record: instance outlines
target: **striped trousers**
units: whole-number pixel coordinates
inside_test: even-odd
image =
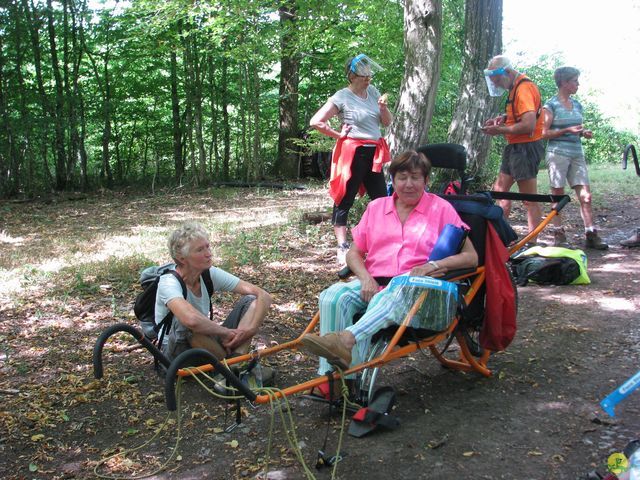
[[[399,324],[404,316],[404,309],[397,307],[402,305],[403,299],[402,289],[393,290],[386,288],[377,293],[368,304],[360,298],[361,285],[358,279],[348,282],[338,282],[322,292],[319,297],[320,327],[321,335],[332,332],[348,330],[355,336],[356,344],[352,351],[352,366],[362,363],[366,358],[370,349],[371,337],[380,330],[394,324]],[[321,356],[318,373],[323,375],[333,367]],[[354,324],[353,315],[364,312],[363,316]]]

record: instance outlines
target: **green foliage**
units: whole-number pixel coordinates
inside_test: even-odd
[[[403,2],[396,0],[313,0],[287,3],[296,13],[289,32],[278,19],[278,2],[220,0],[205,2],[134,0],[111,7],[97,6],[95,11],[87,2],[53,2],[53,25],[62,84],[57,80],[46,22],[46,2],[12,2],[0,10],[0,83],[4,92],[0,106],[0,196],[37,195],[53,190],[60,175],[67,189],[94,189],[102,186],[190,184],[202,185],[227,175],[235,179],[260,179],[270,174],[278,153],[280,41],[286,33],[294,39],[287,52],[299,59],[298,126],[301,140],[295,143],[302,153],[331,150],[334,141],[315,133],[305,136],[311,116],[337,90],[345,86],[345,59],[364,51],[385,68],[373,81],[379,91],[389,93],[392,109],[404,74],[403,27]],[[464,0],[443,0],[443,49],[436,105],[429,138],[433,143],[445,140],[458,93],[464,33]],[[624,143],[638,140],[627,132],[618,132],[588,99],[583,100],[597,136],[585,145],[588,157],[593,163],[613,161]],[[544,99],[556,92],[551,73],[562,59],[544,56],[534,67],[523,68],[540,84]],[[181,164],[177,164],[174,134],[180,139]],[[56,124],[62,129],[63,146],[56,144]],[[176,88],[177,112],[174,116],[172,88]],[[175,77],[172,77],[171,56],[175,54]],[[37,44],[32,43],[31,28],[35,28]],[[63,148],[63,162],[59,163],[58,150]],[[86,171],[81,161],[86,151]]]

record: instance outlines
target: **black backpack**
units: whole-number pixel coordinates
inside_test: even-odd
[[[573,259],[566,257],[551,258],[534,255],[522,255],[511,260],[511,270],[518,286],[524,286],[530,281],[542,285],[566,285],[570,284],[580,276],[580,269],[578,263]]]
[[[155,324],[155,306],[157,290],[161,275],[170,274],[174,275],[181,285],[183,297],[186,301],[187,295],[187,288],[182,278],[175,269],[175,264],[170,263],[160,266],[152,266],[145,269],[141,272],[140,279],[140,283],[143,289],[137,296],[134,303],[134,312],[139,321],[143,333],[147,338],[161,347],[164,337],[170,330],[172,325],[173,315],[170,310],[159,324]],[[201,279],[204,283],[210,300],[215,289],[214,288],[209,269],[202,271]],[[211,299],[209,303],[210,318],[212,318],[212,306]]]

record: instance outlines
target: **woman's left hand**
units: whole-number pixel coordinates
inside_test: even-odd
[[[223,341],[223,345],[228,352],[232,352],[239,347],[251,340],[255,332],[249,329],[238,328],[231,331],[235,332],[234,333],[233,337],[228,337]]]
[[[414,267],[412,269],[410,272],[410,276],[424,276],[439,277],[444,275],[447,271],[446,267],[439,266],[436,268],[431,262],[426,264]]]
[[[593,138],[593,132],[590,130],[584,129],[582,132],[582,136],[587,139],[589,139]]]

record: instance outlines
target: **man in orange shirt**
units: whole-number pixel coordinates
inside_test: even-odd
[[[504,150],[499,175],[493,187],[495,191],[508,192],[516,182],[520,193],[537,194],[537,176],[540,163],[544,155],[544,147],[542,139],[543,116],[541,114],[541,97],[537,86],[523,74],[514,69],[507,57],[500,55],[491,59],[484,73],[491,96],[500,96],[507,90],[506,113],[486,121],[482,129],[486,135],[504,135],[508,143]],[[531,232],[541,219],[541,209],[537,202],[524,202],[527,209],[528,228]],[[499,203],[503,209],[505,217],[510,216],[511,202],[504,200]]]

